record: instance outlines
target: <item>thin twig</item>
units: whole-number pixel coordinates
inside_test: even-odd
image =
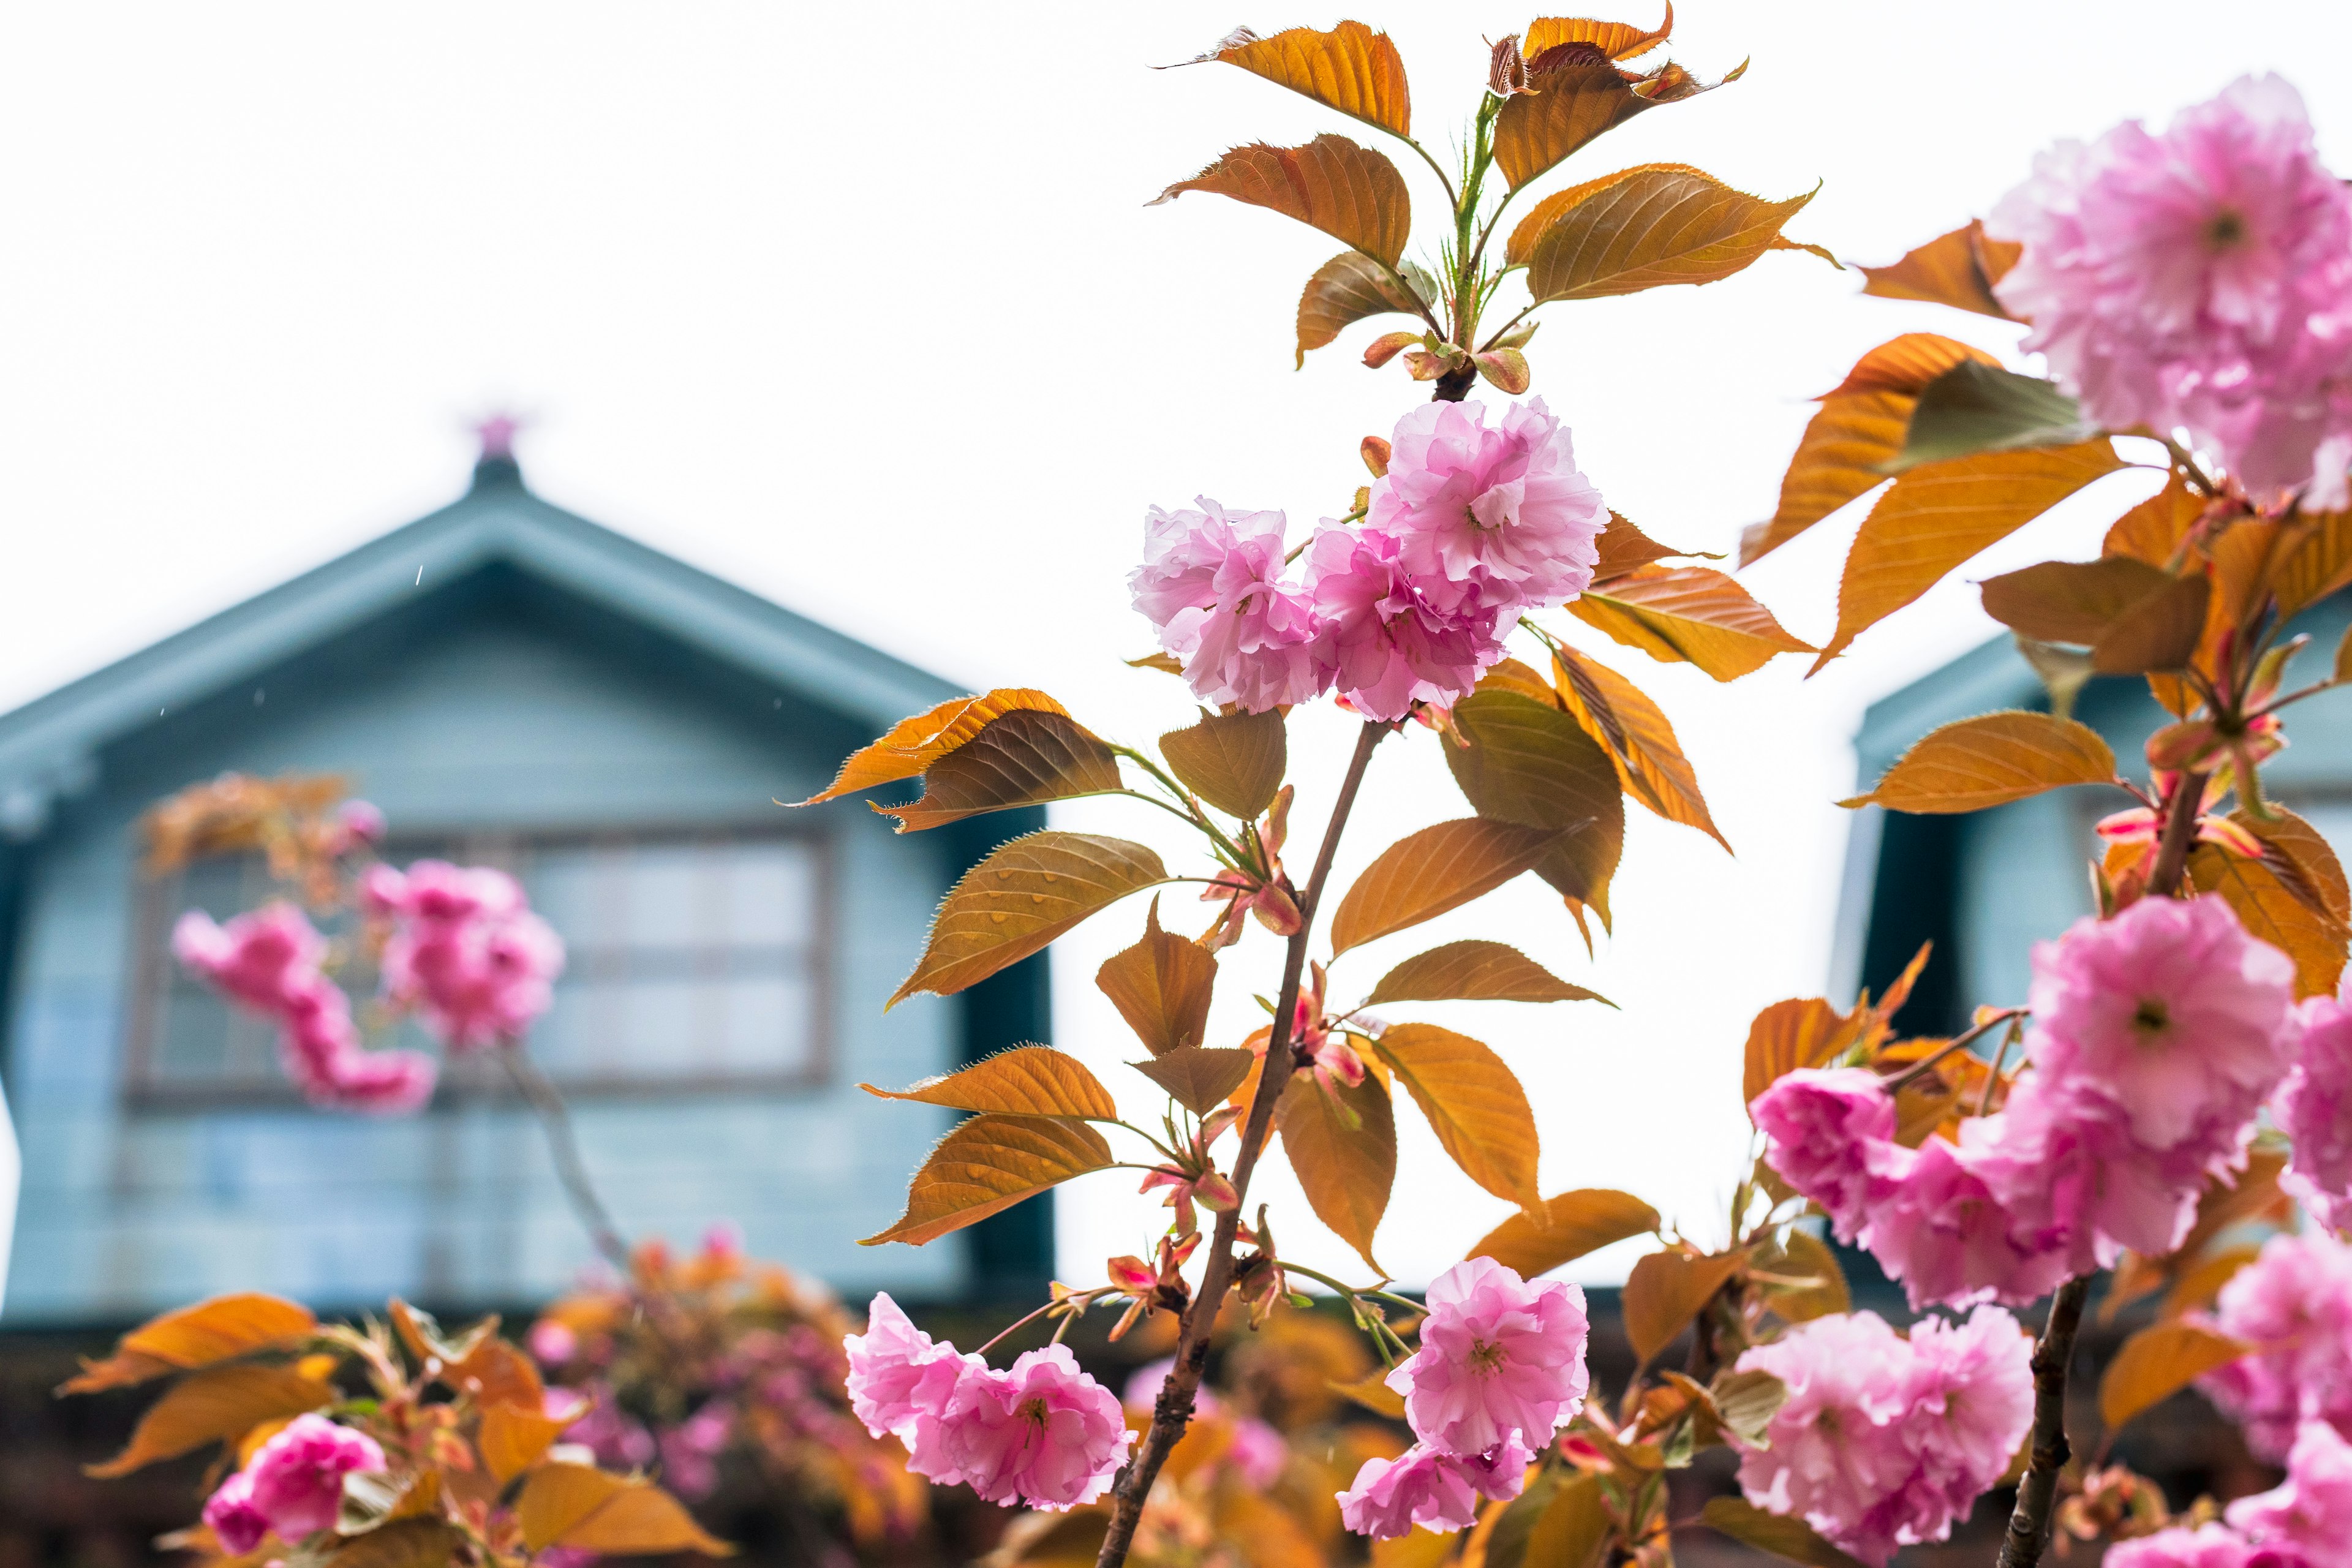
[[[1931,1072],[1948,1058],[1969,1047],[1992,1028],[2001,1024],[2014,1021],[2027,1011],[2023,1008],[2011,1008],[1993,1014],[1885,1085],[1889,1094],[1898,1093],[1911,1083]]]
[[[1243,1206],[1240,1202],[1219,1215],[1198,1292],[1182,1317],[1173,1363],[1155,1403],[1152,1422],[1138,1452],[1114,1486],[1112,1516],[1097,1559],[1097,1568],[1123,1568],[1144,1505],[1163,1463],[1189,1424],[1208,1355],[1210,1337],[1232,1279],[1233,1258]],[[1239,1198],[1244,1200],[1258,1156],[1270,1133],[1274,1109],[1291,1068],[1291,1030],[1314,921],[1341,834],[1367,769],[1371,752],[1391,726],[1369,721],[1361,731],[1331,814],[1308,883],[1299,902],[1301,924],[1288,941],[1285,973],[1268,1045],[1253,1086],[1250,1110],[1230,1179]]]
[[[559,1179],[571,1204],[598,1252],[626,1277],[632,1262],[627,1245],[596,1191],[582,1160],[566,1105],[560,1092],[518,1044],[500,1045],[497,1052],[511,1079],[540,1119]]]

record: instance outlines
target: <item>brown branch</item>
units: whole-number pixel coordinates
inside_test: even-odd
[[[1466,362],[1458,367],[1445,371],[1436,380],[1431,401],[1460,402],[1465,398],[1476,377],[1475,363]]]
[[[1160,1388],[1150,1428],[1138,1452],[1114,1486],[1112,1516],[1097,1560],[1097,1568],[1122,1568],[1145,1501],[1165,1460],[1189,1424],[1210,1348],[1210,1337],[1232,1279],[1233,1256],[1243,1207],[1240,1203],[1218,1215],[1199,1290],[1182,1317],[1173,1366]],[[1361,731],[1299,906],[1301,925],[1288,942],[1285,972],[1266,1050],[1259,1068],[1231,1180],[1239,1197],[1245,1200],[1256,1161],[1270,1134],[1273,1112],[1291,1068],[1291,1031],[1314,922],[1339,837],[1365,774],[1372,750],[1391,726],[1369,721]]]
[[[2053,1296],[2049,1315],[2032,1358],[2035,1399],[2028,1470],[2022,1479],[1999,1558],[1999,1568],[2035,1568],[2047,1543],[2060,1473],[2072,1454],[2063,1426],[2068,1369],[2089,1286],[2089,1275],[2068,1279]]]
[[[599,1253],[627,1279],[632,1262],[627,1245],[594,1188],[580,1153],[566,1105],[560,1092],[517,1044],[501,1045],[497,1052],[509,1076],[541,1122],[557,1175],[575,1213]]]
[[[2179,892],[2189,852],[2194,842],[2198,819],[2208,780],[2204,773],[2179,774],[2168,806],[2157,859],[2148,876],[2148,893],[2159,897],[2173,897]]]

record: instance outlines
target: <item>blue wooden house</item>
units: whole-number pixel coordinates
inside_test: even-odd
[[[569,944],[569,965],[530,1048],[570,1099],[586,1161],[625,1231],[689,1245],[714,1221],[734,1222],[751,1250],[857,1293],[877,1287],[932,1302],[1036,1290],[1050,1267],[1051,1206],[1034,1202],[929,1248],[856,1247],[898,1215],[907,1174],[952,1117],[873,1100],[856,1083],[906,1084],[1048,1029],[1043,955],[959,996],[879,1005],[915,961],[933,907],[956,876],[999,841],[1043,825],[1038,813],[1007,813],[903,838],[856,799],[799,813],[775,805],[816,794],[846,754],[898,720],[958,694],[951,685],[537,499],[509,456],[488,452],[456,503],[5,716],[0,728],[0,1060],[24,1166],[2,1326],[112,1324],[227,1289],[268,1289],[327,1309],[379,1305],[390,1294],[455,1307],[530,1302],[565,1289],[593,1255],[562,1196],[537,1126],[496,1078],[456,1062],[425,1113],[389,1121],[318,1112],[298,1102],[273,1067],[268,1031],[186,981],[164,945],[181,910],[248,908],[267,893],[258,866],[217,859],[159,880],[140,870],[136,819],[156,799],[221,773],[339,772],[389,816],[394,860],[436,855],[512,868]]]
[[[1921,1032],[1957,1032],[1979,1004],[2012,1005],[2025,1000],[2032,943],[2053,936],[2094,908],[2086,863],[2099,852],[2094,828],[2099,817],[2134,804],[2120,790],[2072,788],[1963,816],[1913,816],[1867,806],[1856,814],[1849,841],[1832,983],[1832,997],[1851,997],[1859,984],[1882,992],[1925,941],[1935,942],[1935,955],[1903,1016],[1904,1026]],[[1856,740],[1860,787],[1866,789],[1916,740],[1940,724],[2000,709],[2049,707],[2043,686],[2006,634],[1871,706]],[[2282,803],[2310,821],[2347,861],[2352,861],[2352,694],[2331,691],[2288,712],[2289,748],[2263,767],[2265,787]],[[2126,776],[2146,778],[2145,740],[2168,719],[2140,678],[2095,678],[2075,698],[2072,716],[2103,733]],[[2289,668],[2284,689],[2324,677],[2352,614],[2352,594],[2341,594],[2305,612],[2293,628],[2313,638]]]

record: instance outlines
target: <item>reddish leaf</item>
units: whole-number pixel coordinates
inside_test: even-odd
[[[1664,21],[1657,29],[1644,30],[1633,24],[1600,21],[1584,18],[1539,18],[1529,23],[1522,38],[1521,50],[1531,60],[1558,47],[1571,44],[1589,44],[1613,59],[1635,58],[1671,37],[1674,20],[1671,0],[1665,0]]]
[[[1868,295],[1938,303],[2005,320],[2016,320],[2000,303],[1990,287],[2015,261],[2021,248],[2015,242],[1989,240],[1984,235],[1980,219],[1907,252],[1898,262],[1885,267],[1859,268],[1868,280],[1863,291]]]
[[[1297,312],[1297,366],[1302,368],[1307,353],[1335,342],[1342,330],[1357,321],[1385,313],[1402,313],[1427,318],[1428,307],[1400,280],[1402,274],[1353,249],[1339,254],[1313,273],[1302,292]],[[1416,334],[1404,333],[1399,348],[1416,341]]]
[[[797,805],[811,805],[886,784],[922,775],[931,765],[975,738],[991,721],[1009,712],[1026,710],[1067,715],[1059,703],[1043,692],[1024,689],[1000,689],[978,697],[957,698],[900,722],[883,737],[850,756],[829,788]]]
[[[1116,756],[1107,743],[1063,713],[1017,709],[985,723],[975,735],[927,767],[921,798],[899,806],[875,805],[876,811],[897,819],[899,832],[918,831],[990,812],[1118,791],[1123,787]]]
[[[1107,961],[1097,972],[1097,983],[1154,1057],[1202,1043],[1217,967],[1215,957],[1196,943],[1161,930],[1157,918],[1157,896],[1147,912],[1147,927],[1142,940]]]
[[[1307,224],[1395,268],[1410,235],[1410,198],[1402,175],[1385,156],[1338,135],[1325,134],[1303,147],[1286,149],[1257,142],[1234,150],[1193,177],[1169,186],[1152,205],[1190,191],[1212,192],[1276,211]]]
[[[1401,136],[1409,135],[1411,120],[1410,94],[1402,58],[1389,37],[1349,19],[1325,32],[1301,26],[1262,38],[1244,26],[1189,65],[1216,60],[1234,64],[1349,116]]]
[[[1811,199],[1811,193],[1776,203],[1740,193],[1696,170],[1670,164],[1634,169],[1592,190],[1554,215],[1533,243],[1528,257],[1528,286],[1537,301],[1601,298],[1675,284],[1706,284],[1741,271],[1770,247],[1783,224]]]
[[[1245,1047],[1184,1047],[1148,1060],[1130,1064],[1194,1113],[1205,1116],[1237,1092],[1259,1059],[1258,1054]]]
[[[1280,789],[1287,766],[1286,736],[1282,712],[1212,714],[1204,710],[1192,727],[1162,735],[1160,749],[1178,780],[1210,805],[1229,815],[1246,821],[1267,810]]]

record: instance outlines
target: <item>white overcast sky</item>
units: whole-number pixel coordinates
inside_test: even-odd
[[[1209,195],[1143,205],[1234,142],[1370,132],[1229,67],[1160,72],[1244,21],[1263,32],[1334,13],[1234,10],[1233,0],[1128,5],[15,5],[0,25],[0,507],[10,545],[0,593],[0,704],[29,699],[446,501],[467,478],[469,416],[500,406],[529,414],[525,472],[546,496],[963,683],[1041,685],[1099,728],[1143,741],[1188,715],[1177,683],[1118,663],[1150,646],[1121,590],[1147,502],[1286,508],[1299,530],[1347,504],[1360,436],[1384,429],[1424,390],[1356,363],[1367,325],[1292,373],[1290,324],[1299,284],[1336,247],[1304,226]],[[1349,960],[1338,988],[1366,989],[1388,961],[1458,934],[1506,938],[1624,1007],[1460,1007],[1451,1020],[1506,1052],[1538,1104],[1545,1186],[1622,1185],[1708,1237],[1744,1152],[1738,1052],[1757,1007],[1825,984],[1854,725],[1864,704],[1991,634],[1969,588],[1949,584],[1811,684],[1795,659],[1731,688],[1583,637],[1668,709],[1738,857],[1636,811],[1616,892],[1617,934],[1588,963],[1557,902],[1533,883]],[[2352,170],[2352,121],[2328,67],[2352,55],[2352,6],[1986,0],[1958,5],[1683,0],[1673,56],[1709,79],[1752,56],[1745,80],[1643,117],[1579,155],[1583,176],[1633,162],[1686,162],[1771,197],[1822,187],[1790,234],[1879,262],[1989,206],[2048,140],[2168,112],[2251,69],[2305,70],[2324,147]],[[1667,542],[1721,551],[1763,515],[1814,396],[1876,341],[1923,327],[2008,349],[2014,330],[1933,308],[1858,299],[1855,276],[1784,253],[1725,283],[1550,310],[1531,351],[1538,391],[1574,426],[1580,461],[1614,506]],[[1442,148],[1474,105],[1489,38],[1526,25],[1516,5],[1402,0],[1354,14],[1398,37],[1423,141]],[[1407,1279],[1442,1269],[1505,1210],[1450,1170],[1413,1114],[1381,1255]],[[1401,831],[1462,811],[1426,732],[1383,747],[1339,882]],[[1140,921],[1126,908],[1058,948],[1059,1043],[1108,1066],[1135,1052],[1090,977]],[[1748,581],[1801,636],[1825,637],[1851,514],[1783,551]],[[1146,1241],[1150,1220],[1116,1176],[1065,1197],[1062,1266],[1075,1280]],[[1969,569],[1975,577],[2092,541],[2142,479],[2130,475]],[[1230,963],[1219,1019],[1238,1036],[1277,958],[1261,934]],[[1291,1201],[1276,1229],[1302,1257],[1350,1268]],[[1294,753],[1344,748],[1348,723],[1328,713],[1294,722]],[[1316,832],[1336,765],[1306,759],[1298,829]],[[1090,804],[1065,822],[1162,840],[1156,824]],[[1435,191],[1405,164],[1428,235]]]

